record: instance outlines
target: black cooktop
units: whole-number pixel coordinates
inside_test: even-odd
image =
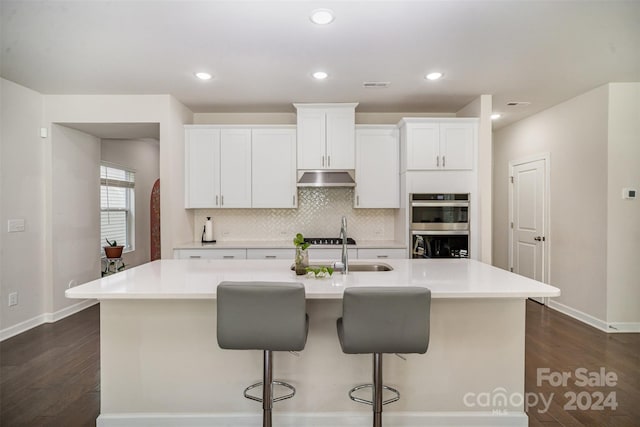
[[[338,238],[304,238],[304,243],[309,243],[313,245],[342,245],[342,239]],[[347,238],[347,245],[355,245],[356,243],[353,238]]]

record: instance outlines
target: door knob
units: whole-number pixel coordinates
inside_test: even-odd
[[[538,236],[533,239],[536,241],[545,241],[545,238],[542,236]]]

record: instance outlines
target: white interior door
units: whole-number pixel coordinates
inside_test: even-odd
[[[510,253],[512,272],[543,282],[547,282],[547,272],[548,266],[546,260],[547,241],[546,236],[547,227],[546,220],[546,160],[543,159],[517,164],[512,167],[512,240],[512,244]],[[545,303],[544,298],[531,298],[541,303]]]

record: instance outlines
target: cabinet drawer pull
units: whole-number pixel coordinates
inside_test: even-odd
[[[265,259],[276,259],[276,256],[274,255],[265,255]]]
[[[445,157],[443,154],[442,158],[443,162],[442,163],[443,169],[445,166]]]
[[[232,255],[225,255],[224,254],[223,259],[233,259],[236,257]]]
[[[322,159],[321,164],[323,168],[324,166],[325,160],[325,156],[322,156]]]
[[[328,156],[328,167],[331,167],[331,156]]]
[[[216,195],[216,199],[215,204],[217,207],[219,204],[219,197],[220,196]]]
[[[191,259],[199,259],[202,257],[199,255],[192,255],[188,257]]]
[[[377,258],[388,258],[388,255],[377,255]]]
[[[437,159],[437,167],[439,167],[440,166],[439,159],[440,156],[438,154]]]

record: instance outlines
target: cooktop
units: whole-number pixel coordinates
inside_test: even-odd
[[[304,238],[304,243],[309,243],[313,245],[342,245],[342,239],[338,238]],[[347,245],[356,245],[355,239],[347,237]]]

